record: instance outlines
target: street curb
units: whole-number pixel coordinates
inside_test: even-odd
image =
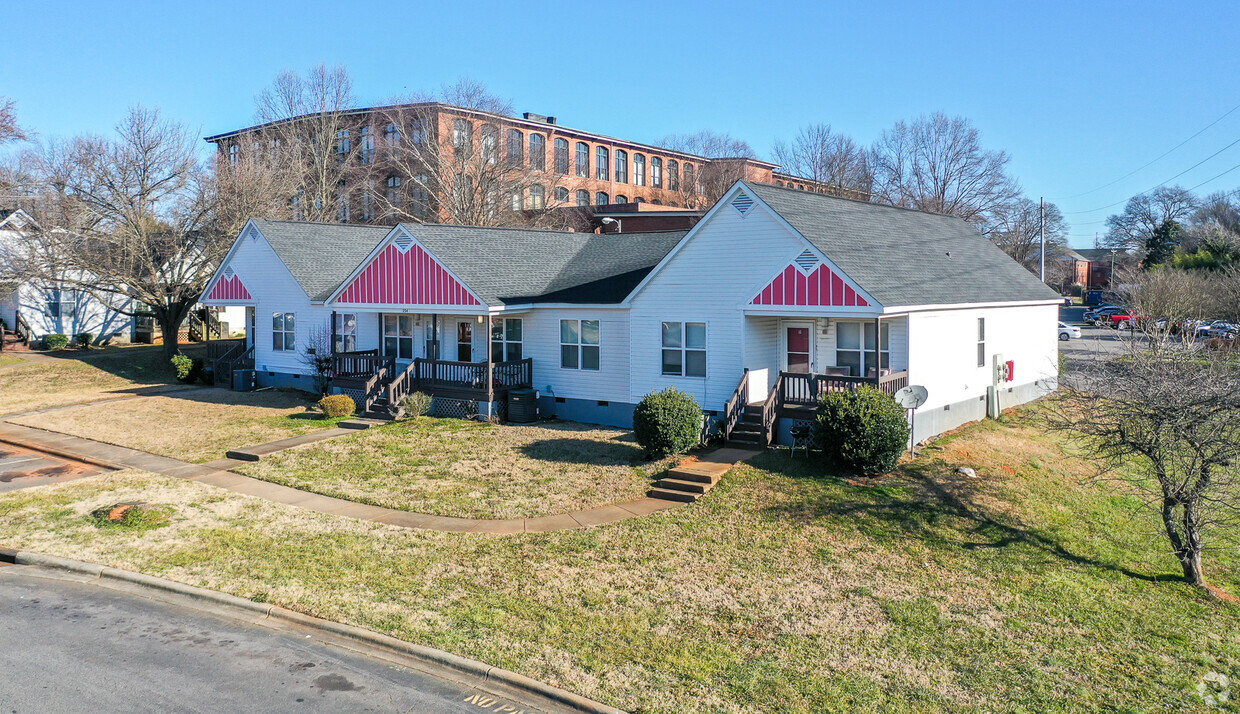
[[[621,710],[598,703],[573,693],[485,663],[437,649],[407,642],[361,628],[318,618],[278,606],[260,603],[235,596],[144,574],[43,554],[0,548],[0,562],[45,567],[114,580],[188,597],[217,606],[241,610],[248,615],[259,614],[263,617],[334,635],[391,654],[398,654],[431,666],[444,668],[523,691],[572,710],[589,714],[626,714]]]
[[[22,440],[0,434],[0,442],[32,451],[36,451],[56,457],[80,462],[115,471],[125,470],[130,468],[117,463],[78,454],[73,452]]]

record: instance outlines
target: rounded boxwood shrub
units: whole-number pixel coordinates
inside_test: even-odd
[[[331,418],[346,417],[352,415],[356,409],[356,405],[352,397],[343,394],[326,396],[319,400],[318,406],[327,417]]]
[[[703,412],[692,396],[673,387],[669,387],[663,390],[646,395],[635,408],[633,417],[635,438],[649,457],[659,458],[671,454],[682,453],[699,444],[702,427]]]
[[[812,429],[813,441],[826,458],[857,473],[870,475],[890,472],[895,468],[909,438],[909,432],[905,410],[889,395],[873,387],[864,386],[852,391],[829,392],[820,399]]]
[[[77,346],[81,349],[89,349],[93,343],[95,338],[95,334],[88,332],[82,332],[74,335],[74,340]]]
[[[44,340],[44,344],[48,350],[60,350],[66,347],[69,343],[69,339],[67,335],[56,333],[45,335]]]

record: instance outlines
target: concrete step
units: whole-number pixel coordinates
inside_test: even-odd
[[[701,494],[695,494],[682,491],[657,488],[652,488],[647,494],[651,498],[687,503],[691,503],[697,500]]]
[[[679,491],[688,493],[703,494],[710,490],[714,484],[713,482],[702,482],[672,478],[663,478],[657,482],[656,487],[663,489]]]
[[[716,483],[720,480],[721,476],[704,473],[696,472],[689,470],[677,468],[673,468],[667,472],[666,479],[712,485]]]

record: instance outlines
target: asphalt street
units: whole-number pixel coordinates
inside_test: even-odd
[[[7,444],[0,443],[0,493],[12,490],[71,480],[100,473],[103,469],[87,464],[75,462]]]
[[[205,610],[91,582],[74,575],[26,566],[0,566],[0,712],[18,714],[105,712],[543,712],[514,698],[485,692],[445,675],[405,668],[324,642],[307,630],[275,630]]]

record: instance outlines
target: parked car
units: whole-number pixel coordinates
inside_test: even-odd
[[[1067,341],[1071,339],[1079,339],[1081,336],[1081,331],[1078,326],[1070,325],[1063,322],[1058,322],[1058,337],[1060,341]]]
[[[1126,309],[1121,306],[1109,305],[1085,311],[1082,318],[1089,324],[1110,326],[1110,316],[1117,313],[1126,312]]]
[[[1237,325],[1220,320],[1214,321],[1197,325],[1195,332],[1196,336],[1200,338],[1208,338],[1235,339],[1237,334],[1240,333],[1240,329]]]

